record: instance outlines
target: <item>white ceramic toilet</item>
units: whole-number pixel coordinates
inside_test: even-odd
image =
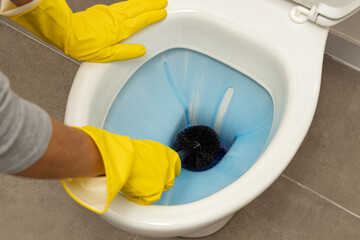
[[[355,12],[360,7],[360,0],[292,0],[169,0],[167,19],[138,32],[124,42],[144,44],[147,49],[146,55],[138,59],[102,64],[82,63],[75,78],[68,100],[65,119],[66,124],[78,126],[91,125],[111,131],[117,121],[121,128],[117,134],[128,134],[133,138],[152,138],[169,145],[175,133],[183,125],[184,115],[181,111],[183,103],[173,104],[176,99],[188,98],[190,123],[211,125],[232,146],[222,161],[212,169],[199,173],[193,173],[183,170],[173,187],[159,202],[148,206],[141,206],[127,200],[120,194],[114,199],[106,213],[100,216],[116,227],[128,232],[150,237],[201,237],[214,233],[226,224],[233,214],[258,196],[277,179],[293,157],[307,133],[315,111],[320,87],[323,57],[329,26],[336,24]],[[120,113],[120,117],[111,112],[113,104],[119,104]],[[203,191],[195,188],[197,183],[201,184]],[[144,82],[140,82],[148,76],[154,76]],[[169,83],[161,82],[161,78],[167,79]],[[184,93],[175,92],[174,86]],[[196,102],[196,95],[203,98]],[[252,159],[249,163],[246,158]]]

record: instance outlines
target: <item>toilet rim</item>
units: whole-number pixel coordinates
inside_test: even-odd
[[[117,196],[114,200],[109,209],[102,217],[110,221],[114,219],[128,229],[136,231],[137,229],[153,231],[177,231],[184,230],[188,231],[210,224],[230,215],[250,202],[266,189],[281,173],[291,160],[306,134],[314,114],[320,86],[322,48],[313,53],[313,58],[309,61],[314,64],[314,75],[304,73],[301,77],[296,75],[302,70],[296,65],[302,62],[305,58],[291,59],[288,55],[284,55],[282,60],[287,67],[288,78],[292,80],[288,85],[287,103],[282,122],[279,126],[272,140],[262,155],[254,165],[239,179],[225,188],[210,196],[192,203],[182,205],[170,206],[140,206],[126,200],[121,196]],[[303,109],[301,100],[306,99],[314,104],[304,111],[301,123],[301,127],[298,126],[298,115],[294,113],[294,109]],[[66,123],[71,124],[77,124],[75,119],[71,117],[74,111],[67,108],[66,119]],[[309,77],[313,83],[308,84],[301,89],[296,88],[300,86],[299,83],[304,75]],[[325,45],[326,33],[321,33],[321,39],[318,39],[318,45]],[[169,11],[168,17],[170,20],[173,15],[183,13],[182,11]],[[234,197],[234,192],[241,191],[244,195]],[[313,91],[310,95],[303,95],[301,91]],[[291,146],[286,152],[283,148],[284,144]],[[148,53],[151,57],[155,54],[150,48]],[[86,66],[91,64],[84,63],[82,67],[86,72]],[[257,181],[260,173],[262,177],[261,181]],[[72,99],[76,98],[75,93],[72,93]],[[70,95],[68,105],[72,103]],[[108,65],[116,67],[116,63]],[[277,161],[271,161],[276,156]],[[310,64],[306,67],[311,70]],[[141,34],[137,35],[141,39]],[[191,218],[188,217],[191,212]],[[168,220],[171,215],[171,221]],[[287,48],[282,51],[286,52]],[[142,216],[140,220],[139,215]]]

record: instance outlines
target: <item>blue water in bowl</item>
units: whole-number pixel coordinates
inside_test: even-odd
[[[174,185],[171,189],[163,193],[162,198],[153,204],[158,205],[176,205],[189,203],[206,197],[224,188],[236,180],[248,170],[260,156],[266,147],[266,142],[273,122],[273,100],[267,91],[253,80],[240,72],[210,57],[188,49],[170,49],[152,58],[137,70],[127,82],[116,98],[105,120],[104,129],[110,132],[122,135],[127,135],[134,139],[146,139],[158,141],[171,147],[177,133],[190,125],[206,125],[213,128],[219,134],[220,140],[230,146],[229,150],[219,163],[214,167],[205,171],[195,172],[182,169],[180,176],[176,178]]]

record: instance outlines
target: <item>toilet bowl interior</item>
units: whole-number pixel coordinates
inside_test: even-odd
[[[274,104],[271,96],[263,87],[247,76],[236,70],[208,56],[192,50],[180,48],[165,51],[152,58],[139,68],[130,78],[121,90],[110,108],[104,124],[104,129],[117,134],[127,135],[134,139],[147,139],[161,142],[168,146],[172,146],[176,134],[189,125],[206,125],[212,128],[218,133],[221,140],[231,147],[223,159],[214,168],[201,172],[193,172],[183,169],[179,177],[175,179],[174,187],[167,191],[155,205],[176,205],[188,203],[204,198],[224,188],[233,182],[246,172],[259,157],[269,141],[269,134],[272,127],[274,112]]]

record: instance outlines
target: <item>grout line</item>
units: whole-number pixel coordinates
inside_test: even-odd
[[[332,34],[340,38],[342,38],[342,39],[358,46],[360,46],[360,40],[357,39],[351,36],[349,36],[336,29],[332,28],[330,30],[330,34]]]
[[[335,206],[341,209],[355,217],[359,219],[360,219],[360,216],[349,210],[337,203],[319,193],[312,189],[304,185],[289,177],[283,174],[281,174],[281,176],[290,181],[307,190],[316,195],[322,199]]]
[[[60,55],[77,64],[78,65],[80,65],[80,63],[79,63],[62,52],[58,51],[57,51],[35,38],[23,32],[9,24],[0,19],[0,22],[14,30],[31,39],[43,46],[44,46],[54,52]]]
[[[333,60],[350,68],[360,72],[360,68],[352,64],[347,62],[340,58],[339,58],[332,54],[327,52],[324,53],[327,55]]]
[[[326,45],[325,52],[328,55],[334,60],[354,69],[358,71],[360,71],[360,59],[358,56],[360,53],[360,42],[358,43],[351,41],[343,36],[340,36],[336,34],[330,33],[329,33]]]

